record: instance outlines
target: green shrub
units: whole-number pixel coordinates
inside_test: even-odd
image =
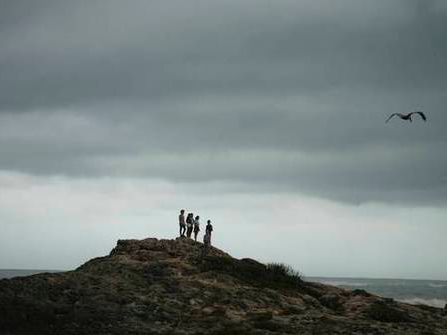
[[[295,270],[289,265],[282,263],[268,263],[266,266],[266,272],[268,276],[270,276],[272,280],[276,280],[280,282],[280,283],[299,284],[302,282],[301,274]]]
[[[280,263],[272,263],[265,265],[254,260],[250,259],[243,259],[239,260],[227,257],[206,257],[201,265],[202,267],[202,271],[216,271],[227,274],[253,284],[273,288],[296,288],[302,284],[301,275],[290,266]]]
[[[408,314],[403,311],[398,309],[392,305],[383,301],[377,301],[372,303],[366,311],[366,314],[371,318],[377,321],[386,322],[411,322],[412,318]]]

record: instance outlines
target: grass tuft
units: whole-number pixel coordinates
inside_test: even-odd
[[[300,273],[294,269],[289,265],[282,263],[267,263],[266,266],[266,274],[271,277],[271,280],[276,280],[280,282],[295,285],[293,284],[299,285],[302,281],[302,277]]]

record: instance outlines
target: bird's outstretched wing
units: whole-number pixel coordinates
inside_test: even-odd
[[[413,112],[410,114],[419,114],[424,121],[428,120],[427,119],[424,113],[420,111],[415,111],[417,112]]]
[[[393,117],[398,115],[398,113],[394,113],[390,115],[388,119],[387,119],[385,123],[386,123]]]

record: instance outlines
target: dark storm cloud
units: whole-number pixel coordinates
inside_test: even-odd
[[[336,10],[333,16],[323,14],[330,8],[330,2],[321,2],[323,15],[311,10],[312,18],[306,17],[306,6],[313,6],[308,2],[284,2],[274,7],[268,4],[247,2],[238,6],[231,2],[227,6],[206,4],[200,1],[192,2],[186,9],[184,4],[173,2],[164,6],[137,1],[130,5],[117,2],[102,3],[96,1],[64,5],[54,3],[46,12],[42,10],[15,29],[6,29],[5,44],[2,49],[2,64],[1,98],[3,109],[18,109],[55,106],[101,100],[135,98],[150,99],[209,94],[227,95],[242,92],[262,95],[275,93],[320,92],[334,87],[360,85],[368,87],[423,89],[445,85],[447,46],[444,42],[446,14],[426,9],[419,16],[412,12],[420,9],[415,2],[394,6],[379,1],[376,7],[360,6],[348,0],[345,10]],[[395,12],[384,15],[377,14],[381,10]],[[2,15],[8,17],[8,6]],[[269,7],[270,12],[258,8]],[[165,15],[164,20],[156,15]],[[349,11],[350,5],[356,9]]]
[[[187,181],[230,180],[246,183],[248,188],[261,184],[268,190],[288,189],[346,201],[390,200],[447,199],[446,184],[441,182],[447,163],[443,148],[447,142],[443,124],[447,123],[445,90],[447,85],[447,44],[443,42],[447,29],[447,10],[441,1],[364,1],[282,1],[277,3],[253,1],[204,2],[84,1],[65,3],[45,1],[35,9],[20,1],[2,5],[0,38],[2,42],[0,53],[0,111],[2,120],[0,142],[0,166],[4,169],[44,174],[93,175],[138,175]],[[415,108],[427,110],[430,122],[404,125],[395,120],[385,126],[383,121],[390,112],[409,112]]]

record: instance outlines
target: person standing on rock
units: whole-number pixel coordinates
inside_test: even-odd
[[[210,247],[210,235],[209,233],[205,233],[203,239],[203,244],[201,256],[203,258],[207,255]]]
[[[211,236],[213,229],[213,227],[211,223],[211,220],[207,220],[206,230],[205,231],[205,235],[208,235],[207,238],[209,246],[211,246]],[[205,239],[204,240],[205,242]]]
[[[193,225],[194,217],[193,213],[189,213],[186,219],[186,223],[187,229],[186,234],[188,238],[191,238],[191,236],[193,229]]]
[[[180,212],[179,219],[179,229],[180,237],[184,236],[185,235],[186,227],[185,218],[185,214],[184,216],[185,211],[183,208]]]
[[[200,230],[200,223],[199,221],[200,217],[198,216],[196,216],[194,222],[194,226],[193,230],[194,234],[194,240],[197,241],[197,236]]]

